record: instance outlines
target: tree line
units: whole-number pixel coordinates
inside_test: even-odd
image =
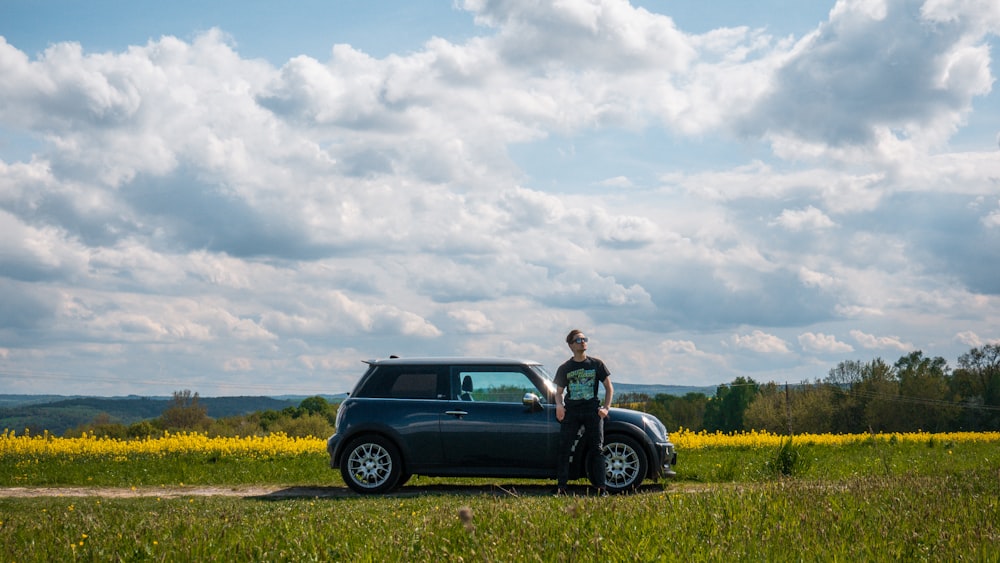
[[[627,393],[616,395],[614,404],[652,413],[672,430],[680,428],[724,432],[764,430],[776,433],[817,433],[1000,431],[1000,343],[976,347],[959,357],[957,368],[951,369],[943,357],[926,357],[922,351],[913,351],[890,365],[879,357],[867,362],[857,360],[840,362],[823,380],[793,384],[760,383],[743,376],[718,387],[714,396],[691,392],[682,396]],[[163,431],[197,431],[213,436],[251,436],[282,432],[292,437],[327,437],[333,434],[337,405],[320,396],[306,398],[296,407],[261,411],[232,417],[210,418],[197,393],[177,390],[161,416],[127,425],[112,421],[108,415],[98,416],[94,421],[66,432],[67,437],[86,433],[124,439],[161,435]]]
[[[200,402],[199,393],[188,390],[174,392],[168,406],[159,417],[140,421],[128,425],[113,421],[109,415],[102,413],[91,422],[67,431],[64,435],[70,437],[90,433],[100,437],[123,439],[159,436],[165,432],[200,432],[212,437],[259,436],[280,432],[293,437],[328,437],[334,433],[337,404],[328,402],[323,396],[309,397],[301,401],[297,407],[289,407],[279,410],[265,410],[242,415],[214,418],[208,416],[206,408]]]
[[[841,362],[822,380],[795,384],[759,383],[750,378],[740,377],[728,384],[719,385],[713,397],[700,393],[689,393],[683,396],[628,394],[617,397],[616,404],[653,413],[670,428],[728,432],[754,430],[765,430],[776,433],[820,433],[994,431],[1000,430],[1000,344],[989,344],[974,348],[959,357],[957,368],[951,369],[943,357],[926,357],[922,351],[913,351],[890,365],[879,357],[865,363],[858,360]]]

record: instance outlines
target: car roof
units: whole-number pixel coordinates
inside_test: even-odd
[[[444,356],[442,357],[396,357],[380,359],[369,359],[364,362],[370,365],[391,365],[395,364],[406,365],[417,365],[444,364],[470,366],[481,365],[519,365],[540,366],[540,363],[532,360],[492,357],[476,357]]]

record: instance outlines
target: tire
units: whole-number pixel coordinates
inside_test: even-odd
[[[349,488],[360,494],[381,494],[392,490],[398,486],[402,473],[402,458],[394,443],[380,436],[371,435],[359,437],[351,441],[342,456],[340,468],[343,479]]]
[[[606,439],[603,451],[606,470],[605,478],[607,490],[611,493],[618,493],[637,489],[648,473],[648,463],[646,454],[638,442],[629,437],[615,435]],[[591,483],[594,484],[594,478],[590,477]]]
[[[397,483],[396,488],[402,487],[404,485],[409,481],[412,476],[413,475],[407,472],[404,472],[400,477],[400,478]]]

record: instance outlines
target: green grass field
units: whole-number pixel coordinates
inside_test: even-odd
[[[950,444],[898,443],[797,447],[790,461],[773,448],[711,448],[682,452],[677,479],[647,486],[635,494],[598,498],[588,495],[583,481],[574,488],[578,496],[552,498],[549,483],[536,481],[414,479],[396,495],[371,499],[344,492],[338,473],[328,468],[325,455],[313,453],[263,459],[230,459],[212,455],[140,456],[133,459],[18,459],[0,456],[0,484],[4,487],[117,487],[153,496],[100,496],[95,488],[69,496],[0,497],[0,552],[4,561],[310,561],[452,560],[457,561],[681,560],[1000,561],[1000,450],[995,442]],[[207,485],[315,489],[322,494],[227,496],[194,495],[194,488]]]

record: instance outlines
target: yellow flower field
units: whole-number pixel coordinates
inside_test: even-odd
[[[267,436],[229,437],[211,437],[198,433],[166,433],[162,436],[131,440],[100,438],[90,435],[77,438],[64,438],[47,435],[18,435],[8,430],[0,434],[0,456],[41,456],[52,455],[83,456],[104,455],[118,460],[133,455],[150,455],[159,456],[196,453],[245,458],[263,458],[325,452],[325,440],[318,438],[292,438],[280,433]],[[1000,432],[972,432],[938,433],[915,432],[910,433],[862,434],[799,434],[794,436],[794,443],[801,445],[846,445],[873,440],[921,443],[1000,443]],[[680,452],[709,448],[768,448],[780,446],[787,436],[761,431],[729,433],[681,430],[671,433],[671,440]]]
[[[135,455],[148,455],[161,456],[196,453],[245,458],[263,458],[325,452],[325,440],[316,438],[293,438],[280,433],[267,436],[229,437],[211,437],[198,433],[166,433],[162,436],[131,440],[108,439],[87,435],[77,438],[60,438],[46,434],[33,436],[16,434],[8,430],[0,435],[0,456],[43,456],[50,455],[83,456],[102,455],[117,459]]]
[[[959,432],[943,433],[912,432],[906,433],[852,434],[796,434],[793,439],[794,443],[801,445],[809,444],[839,446],[874,440],[888,442],[937,443],[983,443],[1000,442],[1000,432]],[[776,447],[789,438],[785,435],[775,434],[765,431],[752,431],[729,433],[701,431],[697,432],[682,428],[678,431],[670,434],[671,440],[679,451],[713,448],[739,447],[748,449]]]

